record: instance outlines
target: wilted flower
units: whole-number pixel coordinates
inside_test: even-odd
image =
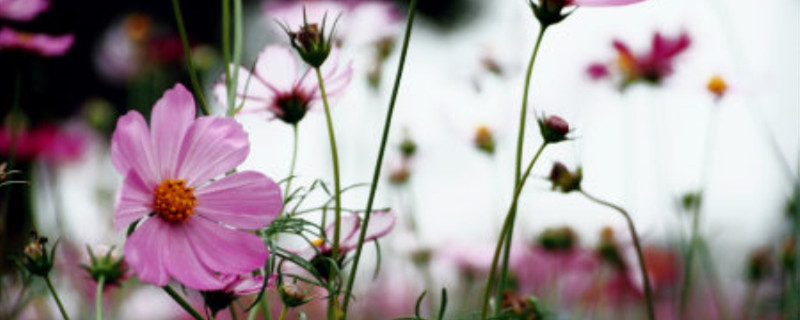
[[[691,41],[687,33],[682,33],[674,38],[668,38],[657,32],[653,37],[651,45],[650,51],[643,54],[637,55],[632,52],[628,45],[619,40],[613,40],[613,46],[617,53],[616,63],[612,64],[621,77],[620,87],[624,89],[631,84],[638,82],[643,82],[653,84],[659,84],[668,76],[672,74],[674,61],[676,57],[685,51],[689,46]],[[603,63],[594,63],[589,66],[588,72],[592,78],[597,79],[604,75],[601,68],[606,67],[606,72],[608,69]]]
[[[275,117],[289,124],[297,124],[311,107],[321,102],[321,96],[317,79],[311,74],[311,70],[299,71],[299,63],[295,55],[287,48],[277,45],[269,45],[260,53],[252,74],[246,69],[240,67],[235,105],[241,108],[240,114],[271,114]],[[331,61],[323,66],[321,70],[325,83],[326,93],[329,98],[339,96],[350,82],[352,75],[352,64],[341,69],[336,60],[338,50],[333,50]],[[227,109],[227,91],[223,80],[213,88],[218,101]]]
[[[243,162],[249,153],[249,143],[245,131],[233,119],[211,116],[195,119],[195,103],[191,93],[178,83],[173,89],[168,90],[152,109],[150,129],[139,112],[132,111],[119,118],[112,140],[111,155],[113,165],[124,177],[114,216],[115,227],[120,231],[139,219],[138,226],[128,239],[124,249],[127,261],[142,281],[162,286],[167,284],[172,277],[188,287],[200,290],[219,290],[228,284],[221,276],[247,273],[262,266],[269,254],[260,237],[244,231],[264,227],[277,216],[282,207],[280,189],[277,184],[262,174],[252,171],[241,171],[224,176]]]
[[[536,119],[540,128],[540,132],[543,138],[546,143],[557,143],[568,139],[567,135],[570,131],[569,124],[559,116],[551,115],[549,116],[543,116]]]
[[[29,21],[48,8],[50,4],[48,0],[0,0],[0,19],[6,19],[18,21]]]
[[[47,57],[62,56],[70,49],[74,41],[74,36],[69,34],[58,36],[53,36],[45,34],[22,32],[4,26],[0,31],[0,50],[18,49],[35,53]]]
[[[568,168],[562,163],[556,162],[553,166],[550,173],[549,178],[552,184],[552,190],[559,190],[564,193],[580,190],[582,179],[582,170],[580,167],[574,172],[570,172]]]

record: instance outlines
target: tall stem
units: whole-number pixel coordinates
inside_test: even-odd
[[[633,241],[636,251],[644,288],[647,307],[648,319],[653,320],[655,319],[655,312],[652,294],[652,290],[651,285],[637,231],[632,219],[627,211],[616,205],[596,197],[581,189],[578,191],[591,201],[592,201],[615,210],[619,212],[627,221],[629,231]]]
[[[515,187],[515,189],[511,204],[504,223],[502,229],[498,242],[495,249],[483,297],[481,315],[481,319],[487,319],[489,302],[495,277],[495,270],[499,261],[501,250],[505,242],[506,236],[513,225],[517,209],[519,197],[526,181],[539,157],[548,144],[547,142],[542,144],[529,164],[525,172]]]
[[[173,9],[183,48],[188,69],[188,72],[193,89],[200,101],[201,111],[208,115],[210,112],[202,87],[197,77],[196,70],[191,53],[191,49],[189,43],[180,7],[179,0],[172,0]]]
[[[231,86],[233,80],[231,76],[231,63],[230,24],[230,0],[222,0],[221,20],[222,44],[222,52],[224,67],[226,94],[226,101],[228,108],[228,110],[235,109],[235,100],[236,88]],[[234,65],[233,68],[238,69],[238,65]]]
[[[381,141],[374,169],[363,222],[361,225],[357,246],[351,270],[349,275],[344,297],[343,310],[344,319],[346,318],[348,307],[357,272],[362,252],[368,225],[370,220],[377,188],[381,172],[384,155],[392,122],[393,114],[397,97],[399,90],[408,50],[412,28],[417,6],[418,0],[412,0],[409,9],[400,57],[397,72],[394,83],[385,120]]]
[[[339,255],[339,248],[341,228],[341,189],[339,169],[338,154],[332,119],[324,85],[324,81],[320,69],[315,67],[315,71],[319,85],[321,97],[323,101],[330,143],[334,177],[335,220],[334,225],[334,235],[332,247],[332,261],[338,261]],[[329,320],[334,319],[337,298],[337,294],[333,292],[329,292],[329,299],[327,315]],[[335,286],[334,282],[337,277],[337,268],[331,268],[331,274],[329,279],[332,286]]]
[[[527,119],[528,110],[527,112],[530,84],[535,63],[541,43],[547,27],[543,25],[540,30],[533,50],[529,62],[526,73],[524,89],[523,90],[522,105],[520,113],[520,120],[516,154],[515,171],[515,177],[514,186],[516,186],[520,179],[522,160],[524,145],[525,130]]]
[[[281,310],[280,317],[279,315],[279,320],[284,320],[288,313],[288,309],[285,307],[287,306],[283,306]]]
[[[103,291],[105,283],[105,276],[100,276],[99,280],[98,278],[95,300],[95,312],[97,320],[102,320],[103,314],[102,307],[103,295]]]
[[[180,306],[196,320],[204,320],[203,316],[188,303],[188,302],[169,286],[162,287],[172,299],[176,301]]]
[[[287,181],[287,185],[284,191],[284,202],[288,201],[288,197],[291,192],[291,184],[294,179],[294,175],[296,163],[298,148],[298,127],[297,123],[292,125],[293,133],[293,150],[292,157],[289,174]]]
[[[48,288],[50,291],[55,301],[56,302],[60,312],[62,315],[63,319],[68,320],[70,319],[64,307],[60,298],[51,282],[49,275],[45,275],[44,278]]]
[[[238,316],[237,314],[233,303],[232,302],[229,306],[229,310],[231,317],[232,320],[238,320]]]

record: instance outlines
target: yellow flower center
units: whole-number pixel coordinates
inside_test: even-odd
[[[158,216],[169,222],[185,222],[190,216],[194,214],[194,207],[197,206],[197,199],[193,192],[194,187],[187,187],[184,179],[166,179],[154,190],[154,210]]]

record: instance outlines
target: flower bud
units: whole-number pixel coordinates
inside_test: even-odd
[[[416,143],[411,139],[407,137],[401,143],[399,147],[401,153],[405,158],[409,158],[413,156],[416,153],[417,147]]]
[[[314,23],[308,23],[304,9],[304,22],[298,31],[290,31],[288,27],[284,25],[284,29],[288,35],[292,46],[306,63],[315,68],[319,68],[325,61],[329,55],[332,47],[331,39],[333,38],[333,30],[328,36],[324,35],[326,31],[327,13],[323,18],[321,25]],[[335,29],[336,22],[335,20],[333,29]]]
[[[577,236],[571,228],[565,226],[560,228],[548,228],[538,237],[538,244],[548,251],[568,251],[575,247],[578,241]]]
[[[553,115],[549,115],[551,116],[542,117],[536,120],[539,123],[541,135],[546,143],[557,143],[568,139],[567,135],[570,131],[569,124],[565,120],[560,117]]]
[[[389,178],[390,182],[394,184],[399,185],[406,183],[409,179],[411,174],[409,168],[405,165],[404,165],[399,168],[398,168],[391,172]]]
[[[311,300],[307,293],[302,291],[295,284],[287,283],[279,286],[278,291],[282,301],[287,307],[292,308],[301,306],[305,304]]]
[[[724,79],[720,75],[716,75],[711,78],[707,84],[707,90],[716,96],[714,97],[718,100],[722,98],[727,90],[728,86]]]
[[[769,275],[773,264],[771,253],[769,249],[765,248],[761,248],[753,252],[750,256],[748,261],[747,274],[747,279],[751,282],[758,282],[762,280]]]
[[[545,315],[545,312],[536,298],[532,297],[522,297],[510,292],[504,292],[501,304],[504,314],[503,319],[543,319]]]
[[[88,272],[92,279],[98,281],[102,277],[107,285],[119,285],[127,276],[127,266],[125,263],[123,258],[114,254],[114,248],[113,246],[105,250],[101,249],[93,251],[88,245],[86,248],[90,258],[90,264],[80,266]]]
[[[39,237],[35,231],[31,231],[31,240],[25,248],[21,259],[15,259],[20,266],[28,271],[32,274],[43,277],[47,275],[53,267],[55,250],[57,246],[58,241],[49,252],[46,246],[48,239],[45,237]]]
[[[568,193],[573,191],[580,190],[582,179],[582,170],[579,166],[575,172],[570,172],[566,166],[559,162],[555,162],[549,176],[549,179],[552,184],[552,190],[559,190],[564,193]]]
[[[480,150],[489,154],[494,154],[495,148],[495,140],[492,131],[486,126],[479,126],[477,129],[473,140],[476,147]]]
[[[688,212],[698,209],[701,204],[702,200],[702,196],[699,192],[695,193],[690,192],[683,195],[681,199],[681,204],[684,210]]]
[[[795,270],[797,262],[796,251],[796,243],[794,237],[789,237],[791,238],[786,239],[782,247],[781,258],[781,264],[784,270],[788,272],[792,272]]]
[[[604,227],[601,232],[600,242],[599,243],[597,249],[599,256],[606,262],[622,270],[626,269],[625,263],[620,252],[616,241],[614,232],[611,227]]]

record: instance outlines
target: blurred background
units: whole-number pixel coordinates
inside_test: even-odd
[[[703,191],[699,226],[717,270],[724,298],[734,307],[745,294],[751,252],[764,247],[779,251],[792,224],[787,213],[800,167],[800,2],[792,0],[649,0],[634,5],[609,8],[578,8],[569,18],[547,30],[532,79],[525,160],[531,157],[540,143],[535,117],[555,113],[570,123],[572,140],[547,148],[522,195],[515,240],[519,246],[534,245],[545,230],[569,226],[580,245],[589,248],[604,240],[600,230],[610,226],[621,243],[630,243],[623,218],[577,194],[552,193],[547,177],[554,162],[561,161],[570,168],[583,167],[583,189],[629,210],[645,244],[668,249],[679,257],[689,238],[692,222],[686,196]],[[382,241],[381,287],[406,314],[421,290],[445,287],[472,293],[453,307],[464,307],[480,290],[465,288],[466,280],[452,271],[465,265],[487,267],[512,194],[514,155],[525,68],[539,28],[525,1],[422,0],[408,55],[376,207],[393,207],[399,219],[394,231]],[[0,46],[0,105],[5,136],[0,137],[2,160],[22,172],[8,179],[29,181],[29,185],[4,185],[0,251],[3,256],[20,252],[31,229],[61,240],[64,260],[80,263],[84,245],[122,245],[125,236],[112,228],[113,206],[121,179],[109,161],[109,139],[117,117],[132,109],[147,113],[157,99],[177,82],[190,85],[170,3],[165,1],[52,1],[50,8],[31,21],[0,21],[0,25],[36,32],[75,35],[72,47],[61,57],[43,57]],[[341,18],[349,27],[340,58],[353,61],[354,76],[346,92],[332,102],[345,186],[369,182],[395,73],[407,1],[390,2],[391,12],[351,12]],[[182,1],[186,26],[207,98],[222,72],[219,1]],[[288,175],[292,151],[292,128],[283,123],[256,116],[239,118],[249,135],[252,152],[241,169],[258,170],[279,181]],[[619,86],[619,54],[611,42],[622,41],[636,54],[648,52],[656,32],[669,39],[684,34],[690,40],[657,83],[640,82]],[[316,109],[299,126],[298,184],[309,185],[316,179],[332,180],[324,115]],[[109,312],[122,319],[172,319],[177,309],[157,288],[130,287],[115,295]],[[251,66],[266,44],[288,42],[268,8],[276,2],[245,1],[244,66]],[[83,301],[75,265],[59,269],[59,284],[70,312],[91,316],[91,300]],[[10,156],[8,133],[12,127],[39,137],[28,142],[33,151]],[[43,318],[58,315],[46,295],[19,317]],[[3,301],[13,301],[13,265],[3,260]],[[344,195],[345,207],[364,207],[369,188],[358,188]],[[376,251],[369,247],[360,290],[368,290]],[[728,89],[719,97],[706,88],[713,76],[724,78]],[[599,77],[586,71],[597,62],[607,66],[611,75]],[[413,140],[415,154],[403,156],[400,146]],[[365,318],[381,319],[389,316],[363,312]],[[383,28],[390,31],[376,35],[368,31]]]

